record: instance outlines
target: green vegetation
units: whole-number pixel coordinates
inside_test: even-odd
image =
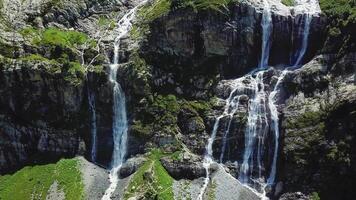
[[[112,19],[110,19],[104,16],[100,16],[98,22],[98,24],[99,26],[104,28],[105,29],[112,30],[114,29],[116,25],[116,21]]]
[[[140,17],[143,17],[145,22],[150,22],[168,13],[169,13],[171,6],[171,0],[156,0],[152,5],[148,5],[143,7],[138,13],[139,18]]]
[[[168,173],[162,165],[160,161],[160,158],[166,155],[168,155],[159,150],[155,149],[150,152],[147,160],[137,171],[132,179],[124,196],[125,200],[137,194],[142,194],[147,199],[151,199],[166,200],[173,199],[174,194],[172,188],[173,183],[173,179]]]
[[[56,28],[48,28],[44,30],[38,30],[31,27],[24,29],[20,31],[20,33],[25,39],[29,40],[32,44],[37,46],[42,45],[46,45],[51,46],[49,45],[58,46],[64,48],[76,48],[81,45],[88,43],[93,46],[95,46],[95,42],[90,40],[88,36],[86,34],[76,31],[63,30]]]
[[[65,80],[72,84],[77,85],[81,83],[85,73],[85,68],[78,62],[79,56],[78,50],[79,51],[84,51],[85,58],[89,53],[91,57],[95,56],[90,54],[92,52],[83,50],[95,47],[96,45],[95,41],[90,39],[86,34],[80,32],[68,30],[63,30],[56,28],[48,28],[43,30],[39,30],[31,27],[20,30],[20,33],[24,38],[26,40],[34,46],[44,48],[48,52],[45,56],[36,54],[31,55],[27,55],[20,59],[24,61],[45,61],[50,63],[54,65],[56,68],[50,71],[55,72],[62,71]],[[59,65],[63,70],[57,70]]]
[[[78,161],[74,159],[64,159],[55,164],[42,165],[30,167],[26,167],[12,175],[0,176],[0,199],[42,199],[42,200],[46,199],[47,192],[52,184],[57,181],[59,188],[63,190],[65,194],[66,200],[75,200],[84,198],[84,187],[82,181],[81,173],[78,167]]]
[[[51,60],[42,56],[43,55],[35,54],[31,54],[20,58],[19,59],[26,62],[38,62],[38,61],[50,63],[54,65],[58,65],[60,64],[55,61],[56,60]]]
[[[237,0],[175,0],[172,6],[174,9],[179,8],[189,7],[194,9],[195,11],[204,10],[214,10],[220,12],[228,10],[227,7],[230,3],[234,3],[239,1]]]
[[[8,44],[3,42],[0,40],[0,55],[1,55],[8,58],[13,58],[15,57],[15,53],[18,49],[18,47],[12,44]]]
[[[310,126],[314,126],[318,124],[324,120],[325,118],[325,113],[321,111],[317,112],[311,111],[307,112],[306,112],[299,116],[295,118],[291,119],[287,122],[287,128],[294,129],[299,129],[304,128]],[[322,129],[322,127],[325,125],[320,125]]]
[[[329,52],[338,53],[339,56],[341,56],[348,52],[353,51],[356,47],[356,36],[354,33],[354,28],[356,25],[356,1],[352,0],[320,0],[320,6],[322,11],[327,15],[329,23],[328,27],[328,34],[327,38],[326,43],[323,50]]]
[[[216,198],[216,193],[215,195],[217,185],[215,181],[213,181],[211,185],[209,187],[207,192],[208,196],[208,200],[215,200]]]
[[[313,200],[320,200],[319,194],[317,192],[313,192],[311,195],[310,199]]]
[[[294,2],[295,4],[294,0],[283,0],[280,2],[287,6],[294,6]]]

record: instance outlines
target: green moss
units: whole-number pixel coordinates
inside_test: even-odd
[[[0,178],[0,199],[30,199],[32,198],[45,200],[47,195],[47,192],[51,185],[56,181],[58,182],[60,188],[64,191],[66,199],[71,200],[84,199],[84,193],[82,179],[80,170],[78,168],[78,161],[73,159],[71,160],[62,160],[55,164],[51,164],[31,167],[26,167],[12,175],[2,176]]]
[[[151,136],[153,132],[152,129],[152,124],[144,124],[140,121],[134,121],[130,128],[131,128],[131,132],[132,134],[137,136],[141,138],[147,138]]]
[[[99,26],[109,30],[113,30],[114,29],[116,25],[116,21],[112,19],[110,19],[104,16],[100,16],[98,22],[98,24]]]
[[[26,62],[33,62],[31,61],[38,62],[38,61],[50,63],[55,65],[59,65],[55,60],[51,60],[42,56],[43,55],[35,54],[31,54],[20,58],[19,59]]]
[[[58,46],[64,48],[76,48],[81,45],[88,43],[93,46],[95,46],[95,42],[89,39],[89,37],[85,34],[81,32],[69,30],[63,30],[56,28],[48,28],[44,30],[40,30],[30,27],[20,30],[20,34],[27,40],[29,40],[32,44],[37,46],[39,45],[43,45]]]
[[[217,185],[216,182],[213,181],[209,187],[208,190],[207,195],[208,193],[208,200],[215,200],[216,198],[216,193],[215,195]]]
[[[124,195],[124,199],[127,199],[138,194],[143,195],[148,199],[153,199],[164,200],[173,199],[174,196],[172,187],[173,185],[173,179],[168,173],[162,165],[160,161],[161,157],[166,155],[159,150],[155,149],[150,152],[147,160],[136,172],[130,182]]]
[[[356,46],[356,36],[354,33],[354,29],[356,22],[356,2],[349,0],[320,0],[320,6],[322,11],[327,15],[328,19],[328,33],[325,45],[323,50],[327,52],[337,53],[340,56],[344,55],[344,54],[355,50]]]
[[[171,5],[171,0],[156,0],[155,2],[150,5],[145,6],[138,12],[138,16],[143,18],[145,22],[151,22],[156,19],[168,13],[169,13]]]
[[[78,85],[81,84],[84,78],[85,73],[86,69],[85,70],[84,66],[77,62],[70,62],[65,64],[65,68],[67,68],[64,79],[70,83],[74,85]]]
[[[313,200],[320,200],[319,194],[317,192],[313,192],[311,195],[310,199]]]
[[[227,10],[228,12],[228,8],[227,8],[229,4],[239,2],[238,0],[175,0],[173,6],[174,9],[181,8],[191,8],[195,10],[195,11],[204,10],[214,10],[220,12],[226,13]]]
[[[294,2],[295,4],[294,0],[283,0],[280,2],[287,6],[294,6]]]
[[[299,116],[295,118],[290,118],[288,122],[287,123],[287,128],[292,129],[299,129],[303,128],[320,124],[320,128],[323,128],[324,126],[324,125],[319,123],[324,120],[325,116],[325,113],[321,111],[308,111],[310,112],[306,112]]]
[[[13,45],[2,42],[0,38],[0,55],[1,55],[8,58],[13,58],[15,57],[15,53],[18,49],[18,47],[13,44]]]

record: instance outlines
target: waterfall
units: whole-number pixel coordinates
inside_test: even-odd
[[[268,0],[263,0],[263,4],[264,4],[262,19],[261,24],[263,32],[262,39],[262,49],[261,56],[259,64],[259,68],[262,69],[266,68],[268,65],[269,56],[270,52],[270,47],[271,47],[270,43],[270,39],[272,28],[272,17],[270,9],[270,4],[269,6]]]
[[[219,125],[220,120],[222,117],[223,116],[219,116],[216,120],[214,124],[213,130],[211,135],[209,139],[208,138],[208,143],[206,146],[206,152],[204,157],[203,166],[205,169],[206,173],[206,177],[205,177],[203,186],[200,191],[199,195],[197,199],[200,200],[204,199],[203,198],[204,193],[209,183],[210,178],[209,177],[209,170],[210,166],[213,162],[213,148],[212,150],[213,143],[215,139],[216,135]]]
[[[254,86],[254,94],[253,98],[249,101],[247,126],[245,132],[245,148],[243,156],[243,161],[241,166],[240,171],[239,179],[242,183],[247,184],[255,177],[254,172],[255,167],[253,162],[257,162],[258,180],[262,178],[263,163],[262,162],[264,146],[264,139],[268,130],[268,122],[266,106],[266,96],[265,87],[263,81],[264,71],[258,71],[255,78],[252,77],[252,83]],[[257,151],[255,148],[257,144]]]
[[[295,58],[296,56],[296,59],[293,65],[293,67],[296,67],[300,65],[303,59],[307,49],[308,45],[308,41],[310,29],[310,24],[312,19],[312,15],[308,14],[310,13],[305,13],[302,17],[302,22],[300,26],[298,28],[298,33],[301,32],[302,32],[302,37],[301,46],[297,52]]]
[[[91,142],[91,160],[92,162],[96,162],[97,144],[97,131],[96,116],[96,112],[95,97],[94,92],[90,90],[89,85],[89,80],[87,77],[87,84],[88,82],[87,89],[88,101],[89,107],[89,111],[91,116],[90,121]]]
[[[298,28],[298,33],[302,33],[301,45],[297,52],[295,56],[295,61],[291,67],[286,69],[282,71],[278,78],[277,82],[274,87],[273,91],[269,94],[268,101],[269,109],[271,113],[271,118],[272,124],[271,129],[274,134],[274,140],[275,144],[274,147],[274,151],[271,169],[267,182],[270,185],[274,184],[276,176],[276,169],[278,153],[279,143],[279,119],[277,105],[277,95],[279,91],[281,83],[288,72],[292,69],[296,69],[301,63],[305,55],[306,51],[308,47],[308,42],[310,30],[310,24],[312,20],[312,13],[319,13],[319,6],[317,1],[313,0],[307,2],[303,0],[297,0],[296,2],[298,5],[303,7],[302,10],[303,14],[301,22]]]
[[[234,82],[232,86],[232,90],[230,93],[229,97],[225,101],[225,103],[224,112],[216,118],[212,132],[211,136],[208,140],[208,144],[206,146],[206,153],[205,153],[203,165],[205,169],[206,173],[206,177],[205,177],[203,186],[199,194],[198,199],[201,200],[203,197],[205,191],[209,183],[210,178],[209,177],[209,168],[210,166],[213,162],[213,149],[212,149],[214,141],[218,131],[221,119],[225,117],[228,117],[229,119],[227,127],[224,131],[222,150],[219,160],[221,164],[223,158],[226,145],[227,136],[229,132],[231,123],[234,115],[237,112],[241,95],[240,94],[240,90],[245,88],[243,87],[245,87],[242,81],[246,79],[243,77],[244,78],[236,79]]]
[[[126,102],[125,95],[117,79],[117,72],[119,65],[119,57],[120,41],[122,37],[126,35],[131,30],[132,24],[132,20],[134,19],[137,9],[147,1],[142,1],[139,5],[129,10],[119,21],[117,25],[117,36],[115,40],[114,47],[114,57],[113,62],[110,66],[109,81],[113,86],[113,126],[112,124],[113,140],[114,146],[111,164],[112,168],[109,175],[110,183],[109,187],[102,198],[102,200],[109,200],[114,192],[117,186],[119,180],[118,173],[123,163],[124,163],[127,150],[128,126],[126,108]]]
[[[223,142],[220,155],[219,162],[222,163],[224,157],[224,153],[226,148],[227,137],[230,130],[231,125],[234,115],[237,112],[239,105],[241,95],[235,96],[233,97],[234,92],[238,89],[235,89],[230,95],[229,99],[228,100],[228,104],[226,109],[224,113],[228,116],[229,120],[227,126],[227,127],[224,132],[223,138]]]

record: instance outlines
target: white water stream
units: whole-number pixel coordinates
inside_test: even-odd
[[[126,102],[125,95],[117,79],[117,72],[119,64],[119,57],[120,41],[122,37],[126,36],[132,27],[132,20],[134,19],[137,9],[147,1],[141,1],[141,3],[135,7],[129,10],[119,21],[117,25],[117,32],[118,34],[115,40],[114,47],[114,60],[110,67],[109,81],[113,86],[113,128],[113,138],[114,146],[111,165],[112,167],[109,177],[110,179],[110,185],[101,200],[110,200],[112,195],[116,188],[119,180],[118,173],[121,167],[124,162],[127,151],[128,126],[126,108]]]
[[[264,69],[269,66],[268,65],[269,55],[271,46],[270,42],[270,38],[272,30],[272,25],[273,27],[272,20],[272,16],[269,3],[268,0],[263,0],[263,4],[264,6],[263,11],[261,24],[263,33],[262,34],[262,47],[261,56],[259,64],[259,68],[262,69]]]

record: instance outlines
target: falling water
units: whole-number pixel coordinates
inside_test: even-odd
[[[224,132],[222,150],[220,157],[220,161],[221,163],[223,158],[226,145],[227,135],[228,135],[230,128],[231,122],[235,113],[237,112],[241,95],[240,94],[241,90],[245,88],[245,87],[242,81],[246,79],[243,77],[244,78],[237,79],[234,81],[232,86],[233,88],[229,95],[228,99],[225,100],[225,106],[224,111],[221,115],[216,118],[211,136],[208,140],[208,144],[206,146],[206,155],[205,153],[203,165],[205,169],[206,173],[206,177],[205,177],[203,186],[198,197],[199,200],[201,200],[207,187],[209,183],[210,178],[209,177],[209,168],[210,166],[213,162],[213,143],[217,134],[218,129],[222,118],[227,117],[229,118],[228,124],[226,129]]]
[[[286,74],[288,73],[288,70],[284,70],[278,78],[278,80],[273,90],[270,94],[268,98],[268,102],[269,108],[271,115],[271,121],[272,119],[271,125],[271,129],[274,133],[274,143],[275,141],[274,150],[273,159],[269,177],[267,180],[267,184],[272,185],[270,184],[274,184],[276,175],[276,168],[278,155],[279,139],[279,119],[277,105],[277,99],[276,99],[278,91],[279,91],[279,87]]]
[[[88,84],[87,89],[88,97],[89,109],[91,116],[90,122],[91,136],[92,136],[91,141],[91,160],[92,162],[96,162],[97,144],[97,131],[96,116],[96,112],[95,97],[94,93],[90,89]]]
[[[247,126],[245,132],[245,148],[243,156],[243,160],[240,171],[239,180],[245,184],[249,183],[253,176],[254,168],[254,162],[257,161],[258,179],[262,178],[263,163],[262,163],[264,143],[264,139],[267,132],[268,122],[266,106],[266,96],[265,87],[263,81],[264,71],[259,71],[253,79],[254,89],[254,97],[249,101]],[[257,153],[255,148],[257,144]]]
[[[126,106],[126,102],[125,95],[120,85],[117,80],[117,72],[119,64],[119,55],[120,41],[122,37],[126,35],[131,30],[132,24],[132,20],[134,19],[137,9],[147,1],[142,1],[141,3],[132,9],[119,20],[117,29],[118,35],[115,40],[114,47],[114,59],[113,64],[110,65],[109,81],[113,86],[113,138],[114,146],[111,164],[112,168],[109,175],[110,181],[110,186],[106,191],[102,199],[105,200],[109,200],[114,192],[117,186],[119,180],[118,176],[118,172],[122,164],[124,163],[127,150],[128,125],[127,120]]]
[[[291,68],[288,68],[282,71],[282,73],[280,74],[272,92],[270,94],[268,99],[270,103],[268,103],[271,114],[272,125],[271,128],[274,134],[274,143],[275,141],[273,159],[271,169],[267,183],[268,185],[274,184],[276,175],[276,169],[278,153],[279,141],[279,119],[277,105],[277,95],[279,91],[281,83],[288,72],[292,69],[296,69],[301,63],[305,55],[308,46],[308,42],[310,30],[310,24],[312,20],[312,14],[320,12],[318,1],[314,0],[309,1],[301,0],[297,0],[295,3],[302,7],[303,16],[302,17],[302,21],[298,28],[298,33],[302,31],[302,37],[300,49],[297,52],[295,61]]]
[[[309,34],[310,30],[310,24],[312,19],[312,15],[308,14],[310,13],[306,13],[302,16],[303,18],[302,22],[301,24],[305,26],[299,27],[298,28],[298,29],[302,29],[302,43],[300,48],[297,52],[296,60],[294,64],[293,63],[293,67],[296,67],[300,65],[302,60],[303,59],[307,49],[308,43]]]
[[[261,58],[259,64],[259,68],[262,69],[266,68],[268,65],[269,56],[270,50],[270,39],[272,28],[272,17],[270,9],[270,4],[269,6],[268,0],[263,0],[263,4],[264,4],[262,19],[261,24],[263,32],[262,41],[262,47]]]
[[[203,198],[204,193],[209,183],[210,178],[209,177],[209,170],[210,166],[213,162],[213,152],[212,148],[216,135],[219,125],[220,120],[222,117],[223,116],[219,116],[216,120],[214,124],[213,130],[211,135],[209,139],[208,138],[208,143],[206,146],[206,153],[204,157],[203,166],[205,169],[206,173],[206,177],[205,177],[203,186],[200,191],[199,195],[197,199],[200,200],[204,199]]]
[[[227,137],[230,130],[231,125],[234,115],[237,111],[239,106],[240,98],[241,96],[240,95],[233,97],[234,92],[232,92],[228,100],[228,105],[224,113],[228,116],[229,120],[227,126],[227,127],[224,132],[223,138],[223,142],[221,152],[219,161],[222,163],[224,157],[224,153],[226,148]],[[235,92],[237,89],[236,87]]]

